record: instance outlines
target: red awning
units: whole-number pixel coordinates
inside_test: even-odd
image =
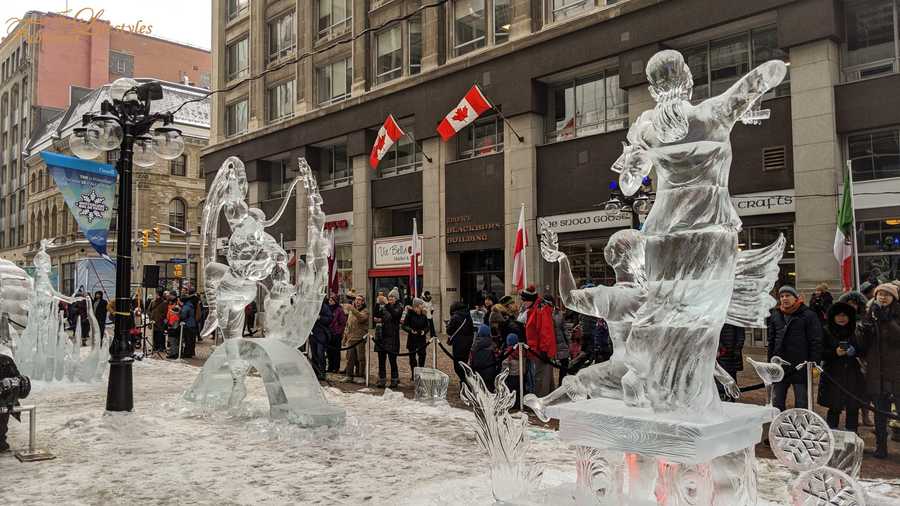
[[[368,277],[372,278],[381,277],[408,277],[410,272],[410,267],[399,267],[397,268],[373,268],[368,270]],[[420,270],[420,275],[422,274]]]

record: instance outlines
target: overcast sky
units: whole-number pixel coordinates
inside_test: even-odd
[[[146,1],[118,0],[0,0],[0,35],[4,36],[11,27],[10,18],[20,18],[29,10],[61,13],[69,9],[69,16],[75,16],[78,11],[84,9],[78,17],[85,20],[90,20],[92,9],[95,17],[108,21],[114,26],[122,24],[133,25],[138,23],[151,29],[151,35],[207,49],[211,47],[211,0],[150,0]]]

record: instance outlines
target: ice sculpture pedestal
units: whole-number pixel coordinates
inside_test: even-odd
[[[737,403],[724,403],[722,417],[708,417],[687,421],[670,414],[653,413],[650,409],[629,407],[621,400],[596,398],[548,407],[548,414],[560,421],[560,439],[578,447],[578,485],[582,492],[594,497],[596,504],[611,504],[627,506],[724,505],[756,505],[756,465],[754,446],[761,438],[763,424],[770,422],[776,412],[773,408]]]

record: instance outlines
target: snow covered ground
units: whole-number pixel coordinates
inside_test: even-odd
[[[330,399],[348,409],[348,423],[341,429],[306,430],[267,419],[267,404],[260,380],[249,380],[250,392],[241,413],[205,413],[178,398],[200,370],[193,366],[147,359],[134,365],[135,411],[129,414],[104,414],[106,383],[73,385],[37,384],[28,402],[38,404],[38,447],[46,447],[58,456],[55,460],[21,464],[9,453],[0,455],[0,504],[349,504],[434,505],[493,504],[486,458],[480,453],[468,424],[472,414],[458,408],[425,406],[394,393],[383,396],[327,390]],[[558,441],[555,432],[533,428],[531,454],[545,466],[545,486],[574,481],[574,452]],[[784,505],[790,474],[768,460],[761,462],[760,490],[764,499]],[[15,449],[27,446],[27,425],[10,421],[10,445]]]

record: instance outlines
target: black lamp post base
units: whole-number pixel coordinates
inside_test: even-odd
[[[132,386],[133,382],[132,369],[133,359],[129,356],[123,356],[117,357],[115,356],[110,358],[110,362],[106,411],[125,411],[129,412],[133,410],[133,393]]]

